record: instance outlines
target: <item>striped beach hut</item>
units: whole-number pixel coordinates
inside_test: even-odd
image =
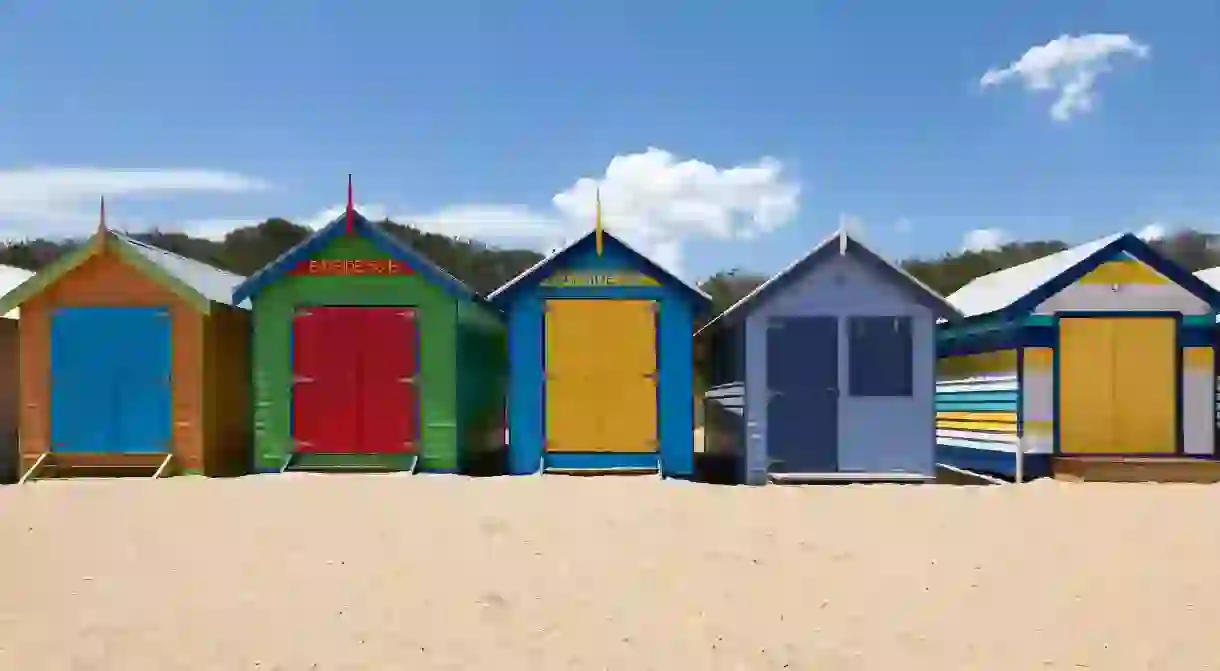
[[[941,326],[938,335],[937,439],[939,460],[956,467],[1013,478],[1055,475],[1075,476],[1097,466],[1177,463],[1215,459],[1215,317],[1220,305],[1220,292],[1130,234],[1116,234],[975,279],[948,298],[967,318],[961,323]]]

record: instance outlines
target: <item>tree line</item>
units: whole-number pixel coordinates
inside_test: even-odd
[[[236,229],[220,240],[197,238],[182,233],[154,230],[130,235],[150,244],[243,275],[250,275],[310,235],[310,229],[281,218],[272,218],[256,225]],[[543,258],[535,251],[497,248],[476,241],[457,239],[386,220],[381,223],[388,231],[485,296]],[[992,250],[949,253],[933,258],[903,260],[904,269],[935,290],[946,296],[975,278],[1065,249],[1069,245],[1057,240],[1013,242]],[[1151,243],[1155,248],[1191,271],[1220,265],[1220,246],[1215,235],[1186,229]],[[29,239],[0,244],[0,263],[37,271],[85,241],[83,239]],[[714,274],[699,284],[714,298],[713,314],[717,314],[764,282],[766,277],[736,268]]]

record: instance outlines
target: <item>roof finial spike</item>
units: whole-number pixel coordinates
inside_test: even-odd
[[[100,201],[99,223],[98,228],[98,233],[104,235],[107,231],[106,219],[105,200],[104,196],[101,196]]]
[[[603,232],[600,193],[600,187],[597,187],[595,194],[595,246],[597,256],[601,256],[603,252]]]
[[[848,247],[848,229],[849,221],[845,215],[841,215],[838,234],[839,250],[840,255],[846,255]]]
[[[351,234],[353,229],[354,211],[354,205],[352,179],[352,175],[349,172],[348,179],[348,189],[346,211],[346,233]]]

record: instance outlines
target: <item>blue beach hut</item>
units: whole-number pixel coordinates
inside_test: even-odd
[[[510,379],[508,406],[508,469],[509,473],[630,471],[657,472],[670,477],[689,477],[693,471],[693,372],[692,337],[695,318],[710,307],[711,298],[695,286],[684,282],[600,227],[535,265],[490,295],[489,300],[505,312],[508,324]]]

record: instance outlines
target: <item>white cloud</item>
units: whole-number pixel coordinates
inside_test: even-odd
[[[996,228],[981,229],[971,230],[965,234],[962,245],[962,251],[968,251],[979,252],[997,249],[1007,242],[1008,236],[1003,230]]]
[[[1160,240],[1166,237],[1167,233],[1167,229],[1165,225],[1158,222],[1154,222],[1142,228],[1136,235],[1140,238],[1146,241]]]
[[[508,240],[526,240],[551,239],[563,234],[562,222],[556,217],[538,213],[525,206],[517,205],[490,205],[469,204],[446,207],[426,215],[406,216],[400,218],[390,217],[401,223],[407,223],[422,230],[446,235],[451,237]]]
[[[263,181],[231,172],[193,169],[157,169],[137,170],[79,167],[0,170],[0,235],[10,238],[29,236],[67,235],[80,234],[98,222],[98,200],[103,196],[108,198],[194,192],[201,193],[238,193],[265,189],[268,185]],[[123,218],[110,217],[121,224]]]
[[[1043,45],[1031,47],[1017,60],[1006,67],[989,69],[980,80],[980,85],[985,88],[1001,85],[1013,79],[1020,79],[1029,91],[1058,91],[1058,96],[1051,108],[1051,116],[1058,121],[1065,121],[1077,114],[1087,113],[1093,109],[1096,97],[1094,89],[1097,79],[1111,68],[1111,60],[1116,56],[1126,54],[1143,60],[1150,56],[1150,47],[1125,34],[1088,34],[1079,36],[1063,35]]]
[[[799,208],[800,187],[778,160],[766,157],[750,163],[724,169],[695,159],[682,160],[668,151],[651,147],[643,152],[612,157],[601,177],[579,179],[552,197],[551,207],[540,210],[517,204],[457,204],[426,213],[395,213],[378,204],[356,206],[362,214],[374,220],[385,217],[432,232],[496,243],[511,241],[545,251],[575,239],[592,228],[595,217],[595,194],[600,190],[604,226],[675,274],[681,274],[684,248],[689,241],[703,239],[746,239],[773,230],[793,220]],[[341,215],[346,205],[337,205],[298,221],[315,229]]]

